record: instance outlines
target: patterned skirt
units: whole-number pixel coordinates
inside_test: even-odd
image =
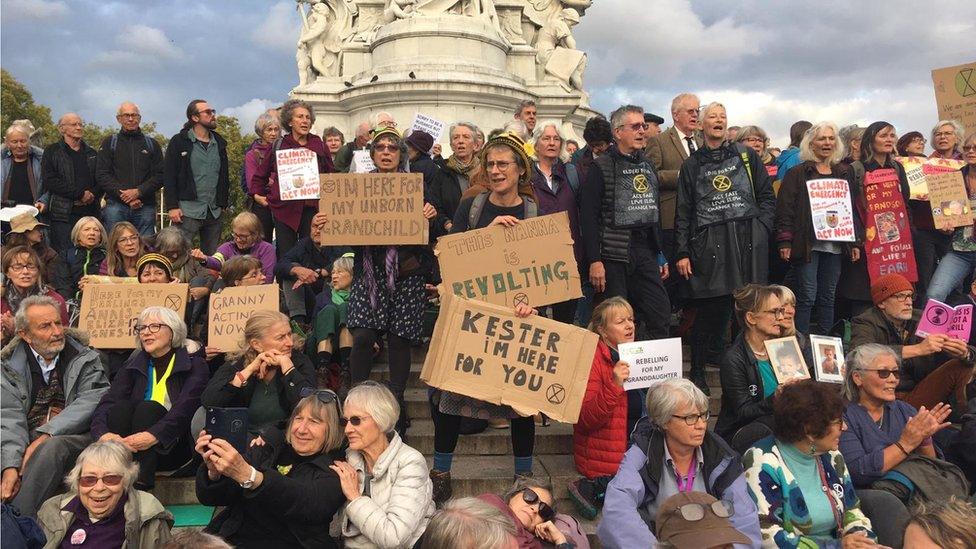
[[[423,324],[423,314],[427,305],[424,275],[412,275],[396,280],[392,294],[387,287],[385,269],[377,264],[374,268],[377,285],[377,308],[372,307],[363,275],[357,278],[352,286],[348,301],[348,312],[347,327],[352,328],[368,328],[387,332],[414,341],[421,339]]]

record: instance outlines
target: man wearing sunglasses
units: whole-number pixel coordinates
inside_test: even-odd
[[[607,298],[618,296],[625,298],[633,305],[638,317],[644,320],[647,334],[652,339],[667,337],[670,314],[670,304],[662,282],[669,274],[666,260],[661,252],[659,184],[657,172],[644,155],[648,125],[641,107],[626,104],[613,112],[610,122],[615,142],[606,154],[595,159],[580,192],[580,218],[586,267],[595,292],[594,305]]]
[[[932,409],[940,403],[949,402],[950,397],[955,397],[957,409],[963,409],[966,401],[976,395],[967,394],[967,386],[973,378],[976,350],[965,341],[940,334],[932,334],[921,338],[915,333],[923,312],[913,308],[914,290],[911,283],[900,274],[890,274],[878,278],[871,286],[873,306],[852,320],[851,349],[870,342],[890,346],[901,360],[901,378],[896,389],[897,397],[916,408]]]
[[[84,448],[91,443],[89,428],[93,411],[109,385],[104,366],[97,352],[76,339],[77,333],[62,326],[58,303],[48,296],[32,296],[24,299],[15,316],[16,336],[4,349],[0,357],[3,361],[0,430],[3,434],[0,444],[0,460],[2,467],[2,488],[0,498],[4,502],[13,502],[25,516],[34,516],[41,504],[61,488],[64,475]]]
[[[191,242],[199,235],[201,244],[200,248],[206,255],[213,255],[219,244],[222,212],[229,204],[229,182],[226,140],[215,131],[217,124],[217,111],[204,100],[196,99],[190,102],[186,110],[186,121],[181,131],[172,137],[167,147],[163,177],[165,206],[171,223],[175,224]]]

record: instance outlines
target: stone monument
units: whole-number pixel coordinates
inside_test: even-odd
[[[378,111],[393,113],[402,130],[409,126],[418,112],[448,124],[458,121],[471,121],[487,131],[511,121],[516,104],[525,99],[536,100],[539,119],[561,119],[564,133],[574,137],[580,135],[586,120],[596,114],[590,107],[582,84],[587,55],[576,48],[572,30],[593,0],[295,0],[303,24],[295,53],[300,82],[289,95],[312,104],[317,117],[315,132],[334,124],[351,139],[356,125]],[[439,141],[446,145],[449,138],[445,135]]]

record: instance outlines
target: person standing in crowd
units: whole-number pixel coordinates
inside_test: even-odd
[[[48,286],[42,275],[42,266],[40,258],[30,247],[24,246],[4,248],[0,270],[3,275],[2,287],[0,285],[0,326],[2,326],[2,341],[5,345],[16,333],[15,316],[21,302],[28,297],[36,295],[48,296],[58,302],[62,322],[66,327],[70,322],[64,298],[53,289]]]
[[[273,145],[282,133],[276,110],[270,110],[260,115],[255,122],[255,132],[258,137],[245,152],[244,173],[244,186],[251,201],[250,211],[258,217],[261,223],[264,242],[273,243],[274,221],[267,198],[269,191],[266,183],[263,187],[254,182],[254,175],[259,167],[272,152]]]
[[[750,125],[741,128],[737,135],[735,142],[753,149],[760,157],[768,173],[771,177],[775,176],[776,168],[775,163],[776,159],[772,155],[768,149],[769,141],[767,133],[759,126]]]
[[[864,344],[873,343],[891,346],[901,361],[897,391],[898,397],[916,408],[934,408],[939,402],[947,402],[953,396],[958,407],[963,407],[969,398],[966,387],[973,377],[976,360],[976,350],[965,341],[940,334],[931,334],[923,338],[915,334],[922,312],[912,307],[914,292],[911,284],[902,275],[890,274],[879,278],[869,289],[875,305],[852,320],[850,345],[852,349]]]
[[[214,255],[208,256],[199,249],[191,250],[190,255],[193,259],[203,262],[205,267],[216,271],[220,270],[224,262],[235,256],[244,255],[250,255],[260,260],[263,267],[264,277],[261,283],[272,283],[274,276],[274,267],[276,263],[275,247],[262,239],[262,228],[260,220],[256,215],[250,212],[243,212],[234,217],[231,223],[231,232],[232,240],[221,244]]]
[[[42,213],[46,207],[41,200],[44,192],[41,163],[43,151],[30,145],[30,131],[22,125],[13,124],[6,129],[4,140],[4,147],[0,154],[0,197],[3,207],[18,205],[32,205]]]
[[[840,140],[847,155],[842,159],[841,163],[849,165],[853,162],[860,159],[860,150],[861,140],[865,129],[855,124],[841,128],[839,132]]]
[[[972,225],[954,228],[951,238],[951,250],[941,259],[928,288],[927,298],[939,300],[944,302],[951,292],[960,286],[964,281],[976,268],[976,219]],[[961,170],[969,198],[971,203],[976,202],[976,131],[968,136],[962,147],[965,164]]]
[[[925,157],[924,152],[926,140],[920,131],[910,131],[900,137],[896,144],[896,151],[898,156],[905,157],[917,156],[918,157]]]
[[[801,164],[789,172],[782,182],[777,200],[775,224],[775,236],[780,259],[792,264],[792,279],[797,290],[796,329],[803,334],[827,334],[834,324],[835,291],[840,275],[843,256],[849,256],[854,263],[860,259],[860,248],[845,243],[818,240],[815,234],[808,189],[808,182],[819,179],[843,179],[847,185],[848,167],[839,163],[844,154],[837,139],[837,127],[831,123],[818,123],[806,132],[799,146]]]
[[[275,141],[272,147],[255,173],[252,182],[256,188],[268,188],[267,199],[274,219],[277,255],[282,256],[293,247],[301,236],[310,233],[311,221],[318,209],[318,200],[284,200],[281,195],[280,183],[278,178],[276,153],[280,150],[303,148],[314,152],[316,156],[318,174],[334,172],[331,157],[327,152],[321,138],[310,131],[316,119],[311,105],[301,100],[291,99],[280,108],[280,121],[284,136]]]
[[[325,144],[328,153],[334,165],[335,159],[337,154],[344,144],[344,135],[339,129],[334,126],[329,127],[324,129],[322,133],[322,138]]]
[[[187,326],[174,310],[164,307],[152,306],[140,312],[133,330],[136,335],[136,349],[115,376],[108,391],[103,395],[92,416],[91,427],[92,438],[101,441],[115,440],[124,444],[134,453],[139,465],[135,488],[149,491],[154,487],[157,468],[164,470],[177,469],[189,460],[193,444],[190,435],[190,421],[200,404],[200,397],[207,383],[209,371],[198,342],[186,339]]]
[[[587,181],[588,172],[594,161],[608,150],[613,140],[612,130],[609,122],[600,114],[587,120],[583,133],[583,137],[586,144],[583,148],[573,154],[571,162],[576,166],[581,182]]]
[[[596,301],[616,296],[624,297],[635,307],[637,315],[645,324],[644,329],[651,339],[667,337],[670,314],[670,303],[661,281],[669,276],[668,264],[662,250],[660,198],[660,184],[656,171],[644,154],[647,125],[644,121],[642,107],[626,105],[615,110],[610,119],[615,142],[608,153],[596,159],[583,186],[580,200],[581,226],[585,259],[582,264],[594,289]]]
[[[916,306],[923,307],[925,303],[926,291],[938,266],[953,247],[951,231],[936,229],[930,201],[926,199],[910,199],[905,202],[912,219],[912,237],[918,275]],[[902,157],[925,157],[924,152],[926,141],[921,132],[911,131],[899,138],[896,144],[896,153]],[[937,125],[933,130],[933,138],[940,129]],[[944,126],[951,131],[953,128],[951,123]],[[955,135],[950,139],[955,144]],[[937,157],[938,151],[932,155]]]
[[[4,503],[13,503],[25,516],[34,516],[43,502],[59,490],[64,475],[73,460],[91,441],[89,427],[93,411],[109,384],[99,353],[87,346],[87,334],[66,327],[61,318],[61,304],[48,296],[29,296],[21,302],[14,320],[16,335],[0,352],[4,365],[1,378],[3,397],[0,407],[0,425],[4,434],[0,443],[0,466],[3,470],[0,497]]]
[[[514,115],[514,118],[524,123],[528,134],[530,135],[534,133],[537,120],[537,104],[532,100],[522,100],[516,107]]]
[[[136,277],[136,262],[145,252],[145,245],[136,228],[132,223],[125,221],[118,221],[109,233],[106,250],[106,256],[99,269],[99,274],[118,277]]]
[[[436,189],[441,185],[440,179],[444,173],[431,157],[430,152],[434,145],[434,138],[429,134],[420,130],[414,130],[404,140],[407,147],[408,164],[410,172],[423,174],[425,201],[437,205],[434,197]]]
[[[567,156],[571,158],[576,152],[579,148],[579,143],[574,139],[568,139],[565,144],[564,149]]]
[[[155,139],[143,133],[140,126],[141,116],[138,106],[131,102],[123,102],[118,109],[116,119],[121,125],[120,131],[105,138],[98,153],[96,180],[100,193],[104,194],[106,199],[103,215],[107,230],[111,231],[118,221],[128,221],[136,227],[140,235],[147,236],[154,234],[156,225],[156,194],[162,187],[163,160],[162,149]]]
[[[708,395],[709,391],[705,378],[705,365],[708,359],[708,350],[726,341],[732,312],[732,293],[747,283],[766,283],[768,270],[768,246],[774,218],[775,201],[770,178],[754,150],[725,142],[727,120],[725,107],[718,103],[711,103],[702,109],[704,144],[682,166],[680,171],[675,225],[677,268],[680,275],[688,280],[692,299],[697,311],[692,331],[691,380]]]
[[[75,225],[70,234],[70,239],[74,246],[61,252],[58,271],[53,282],[58,293],[69,300],[80,300],[83,285],[81,281],[87,276],[98,274],[100,267],[106,256],[105,248],[108,238],[105,229],[97,217],[87,216],[80,219]]]
[[[649,140],[654,138],[662,132],[660,125],[664,123],[664,119],[658,115],[648,112],[644,112],[644,120],[648,125],[647,136]]]
[[[348,300],[348,326],[353,338],[350,362],[352,384],[368,379],[372,369],[376,346],[382,333],[386,334],[390,373],[390,389],[401,404],[409,376],[411,356],[410,343],[421,338],[423,313],[427,305],[425,278],[434,262],[429,246],[424,245],[403,246],[354,246],[354,280]],[[396,129],[387,127],[375,131],[370,148],[371,157],[376,167],[376,173],[403,173],[406,160],[406,147]],[[404,405],[396,431],[405,437],[408,421]],[[423,215],[429,222],[438,213],[429,203],[424,204]]]
[[[435,235],[445,234],[452,231],[453,219],[462,195],[471,185],[471,176],[478,170],[477,146],[476,136],[480,130],[474,124],[467,122],[459,122],[452,125],[449,130],[449,136],[453,154],[446,160],[442,169],[443,173],[434,192],[432,197],[438,208],[438,215],[435,225]]]
[[[365,150],[371,138],[372,125],[367,121],[363,121],[357,125],[356,130],[355,139],[343,145],[335,155],[334,162],[336,171],[341,172],[349,172],[354,156],[355,151]]]
[[[729,446],[707,428],[709,398],[687,379],[669,379],[651,387],[646,398],[647,416],[639,421],[631,437],[633,443],[624,456],[618,472],[609,485],[601,522],[596,533],[606,549],[623,549],[657,546],[655,534],[662,527],[657,522],[659,510],[667,499],[678,493],[704,492],[726,502],[731,525],[746,536],[755,548],[761,543],[760,525],[755,504],[750,498],[742,472],[745,464]]]
[[[45,149],[41,161],[41,177],[45,189],[51,193],[47,210],[51,224],[51,243],[56,250],[64,250],[70,248],[70,230],[82,216],[99,216],[99,203],[101,196],[96,183],[95,173],[98,153],[83,140],[84,126],[81,117],[74,113],[67,113],[59,119],[58,128],[62,138]]]
[[[742,458],[748,491],[758,508],[759,521],[765,546],[782,548],[838,546],[869,549],[884,547],[877,544],[871,521],[863,513],[843,455],[837,450],[844,425],[844,400],[833,385],[806,379],[783,386],[774,404],[774,434],[756,443]]]
[[[962,154],[960,150],[960,145],[963,141],[965,130],[961,123],[955,120],[940,120],[932,130],[931,135],[931,140],[934,151],[929,158],[938,158],[945,159],[962,160]]]
[[[812,127],[812,123],[804,119],[793,124],[790,128],[790,144],[788,148],[780,154],[777,160],[777,170],[774,180],[783,181],[789,170],[802,162],[799,157],[800,152],[799,147],[801,141],[807,130]]]
[[[217,124],[217,112],[205,100],[194,99],[187,105],[184,128],[170,139],[165,156],[164,181],[165,206],[171,223],[177,225],[191,242],[199,236],[201,249],[207,254],[213,254],[219,243],[222,211],[229,205],[229,187],[228,162],[225,139],[215,131]]]
[[[578,266],[584,265],[584,256],[580,232],[579,203],[580,182],[578,173],[574,166],[563,163],[563,138],[558,120],[545,120],[536,125],[533,144],[537,159],[532,168],[532,184],[540,215],[545,215],[566,212],[569,220],[575,258]],[[577,298],[551,305],[552,319],[565,323],[572,324],[576,318]]]

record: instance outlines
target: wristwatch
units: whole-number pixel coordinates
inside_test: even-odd
[[[249,479],[241,483],[240,482],[240,486],[245,489],[251,489],[255,483],[257,472],[256,467],[255,469],[252,465],[251,469],[251,473]]]

